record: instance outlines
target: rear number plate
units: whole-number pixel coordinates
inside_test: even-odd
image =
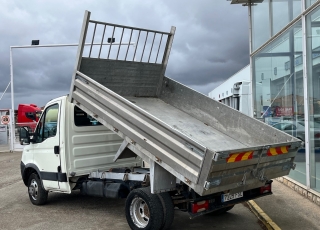
[[[243,197],[243,192],[238,192],[240,193],[230,194],[222,194],[221,197],[221,202],[225,202],[236,199]]]

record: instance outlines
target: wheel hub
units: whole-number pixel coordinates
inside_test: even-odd
[[[29,190],[29,193],[32,198],[32,199],[37,200],[38,192],[38,187],[37,183],[35,179],[33,179],[30,184],[29,187],[28,192]]]
[[[142,198],[138,197],[137,197],[132,200],[130,208],[130,215],[133,222],[137,227],[142,228],[146,227],[148,225],[150,217],[150,213],[149,208],[147,204]]]

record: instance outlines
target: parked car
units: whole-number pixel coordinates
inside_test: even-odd
[[[301,120],[295,121],[290,121],[286,120],[281,122],[280,122],[273,125],[273,127],[278,129],[298,138],[299,139],[303,141],[302,145],[304,146],[305,140],[305,122]],[[314,122],[309,122],[310,124],[310,129],[312,136],[310,137],[310,141],[313,142],[315,147],[320,147],[320,123]]]

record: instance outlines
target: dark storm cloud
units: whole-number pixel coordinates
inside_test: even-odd
[[[62,48],[47,48],[25,49],[15,50],[13,57],[15,61],[14,72],[14,80],[15,94],[27,91],[29,93],[33,92],[60,91],[65,91],[69,89],[71,80],[72,71],[74,66],[76,50],[76,47],[67,47]]]
[[[179,0],[173,1],[166,0],[158,1],[154,0],[146,1],[141,0],[121,1],[91,1],[87,0],[77,1],[1,1],[0,16],[0,33],[1,37],[0,50],[0,95],[10,80],[9,47],[13,45],[29,45],[33,39],[40,39],[40,44],[55,44],[78,43],[83,18],[84,10],[92,11],[91,18],[100,21],[158,30],[169,31],[171,26],[177,27],[166,75],[188,86],[206,94],[216,86],[249,63],[248,30],[247,8],[239,5],[231,5],[227,0],[214,1],[210,0],[188,1]],[[51,99],[68,93],[75,60],[76,48],[63,48],[13,49],[15,104],[22,103],[35,103],[41,106]],[[0,108],[10,107],[10,95],[6,94],[0,102]]]

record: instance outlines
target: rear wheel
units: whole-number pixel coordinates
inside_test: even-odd
[[[148,188],[141,188],[133,190],[129,194],[126,201],[125,208],[126,218],[129,225],[131,229],[138,230],[157,230],[161,229],[163,223],[164,217],[164,213],[161,202],[159,198],[156,194],[151,194],[149,186]]]
[[[28,185],[28,192],[30,201],[35,205],[42,205],[46,203],[48,195],[48,192],[42,188],[41,182],[37,174],[33,173],[29,176]]]
[[[163,209],[164,213],[164,218],[163,222],[162,227],[163,230],[169,229],[173,222],[174,218],[174,207],[172,199],[169,193],[165,192],[166,193],[162,193],[158,194],[159,197],[162,204]]]

